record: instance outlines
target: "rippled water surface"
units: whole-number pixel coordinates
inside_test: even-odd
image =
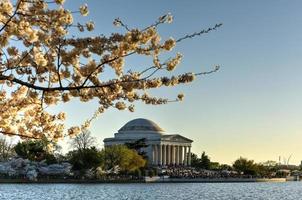
[[[288,182],[284,183],[162,183],[140,184],[0,184],[0,199],[25,200],[39,200],[62,199],[84,200],[105,199],[109,199],[150,200],[189,199],[195,199],[218,200],[222,199],[229,200],[249,199],[254,200],[258,199],[269,200],[277,200],[286,199],[293,200],[302,199],[302,182]]]

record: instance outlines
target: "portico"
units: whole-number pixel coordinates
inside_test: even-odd
[[[187,145],[169,143],[171,144],[153,144],[152,147],[152,164],[155,165],[183,165],[188,166],[186,165],[191,165],[191,146]]]
[[[185,137],[178,134],[166,134],[166,132],[156,124],[150,120],[144,119],[136,119],[129,122],[125,125],[116,133],[114,138],[108,138],[104,139],[105,147],[110,145],[123,144],[131,142],[144,138],[146,139],[146,144],[149,146],[142,150],[145,151],[148,157],[148,161],[149,165],[164,166],[169,166],[173,165],[177,166],[181,165],[186,166],[191,166],[191,145],[193,141]]]

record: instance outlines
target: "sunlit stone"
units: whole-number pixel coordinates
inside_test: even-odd
[[[167,134],[162,128],[152,121],[147,119],[138,118],[130,121],[115,133],[113,138],[108,138],[104,139],[105,148],[107,146],[129,143],[132,143],[136,141],[144,138],[148,147],[142,149],[148,157],[148,161],[149,165],[169,166],[170,165],[191,165],[191,145],[193,141],[185,137],[178,134]]]

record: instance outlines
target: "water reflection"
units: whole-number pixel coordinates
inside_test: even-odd
[[[63,199],[83,200],[102,199],[118,199],[145,200],[154,199],[158,200],[181,199],[185,199],[226,200],[239,200],[246,199],[257,200],[294,199],[302,199],[302,183],[298,182],[287,182],[285,183],[183,183],[164,183],[158,184],[154,183],[148,184],[0,184],[0,199],[25,200],[40,200]]]

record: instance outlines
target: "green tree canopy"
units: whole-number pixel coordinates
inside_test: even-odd
[[[40,139],[42,140],[26,140],[22,142],[19,142],[14,148],[15,151],[18,156],[24,158],[24,159],[28,159],[34,161],[38,161],[47,160],[45,161],[49,164],[52,163],[56,163],[56,159],[52,153],[52,149],[50,147],[52,146],[50,142],[45,139]]]
[[[95,148],[97,147],[91,147],[89,148],[88,148],[77,150],[70,151],[67,155],[67,157],[69,161],[73,166],[74,171],[75,170],[78,170],[83,172],[90,169],[96,170],[95,169],[100,166],[102,161],[100,151]]]
[[[209,157],[204,151],[199,159],[198,156],[196,154],[192,153],[191,154],[191,166],[201,169],[210,169],[211,167],[211,162]],[[216,167],[217,163],[213,163],[213,167],[215,165]]]
[[[137,140],[133,142],[125,143],[125,145],[127,148],[135,150],[140,155],[145,159],[147,160],[147,156],[145,151],[143,151],[143,148],[149,147],[148,146],[146,143],[146,138],[142,138],[142,139]]]
[[[206,169],[210,169],[211,162],[209,156],[204,153],[206,152],[203,152],[201,156],[201,168]]]
[[[146,162],[143,158],[143,157],[138,154],[135,150],[127,148],[126,146],[122,145],[115,145],[113,146],[107,147],[101,151],[101,156],[103,161],[102,164],[104,169],[111,169],[117,166],[123,171],[127,172],[131,172],[145,166]]]
[[[194,167],[198,168],[199,166],[200,160],[196,154],[195,153],[191,153],[191,166]]]
[[[257,166],[254,162],[253,160],[249,160],[245,158],[240,157],[240,158],[235,161],[233,165],[233,168],[238,172],[248,175],[256,175],[257,173]]]

